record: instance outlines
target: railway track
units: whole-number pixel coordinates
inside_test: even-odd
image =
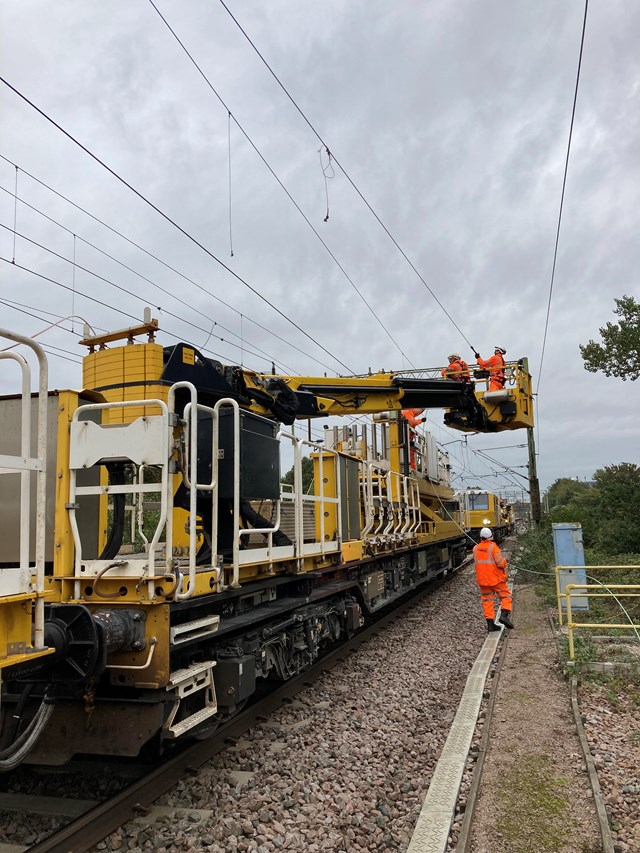
[[[220,727],[208,738],[192,743],[164,760],[113,796],[101,802],[44,796],[0,795],[0,810],[7,812],[14,810],[33,814],[62,816],[73,818],[65,826],[30,846],[10,845],[5,846],[6,853],[27,850],[31,853],[82,853],[101,841],[129,820],[147,819],[154,808],[153,803],[184,777],[195,774],[201,766],[249,730],[255,724],[274,712],[322,674],[373,638],[446,581],[442,578],[428,584],[399,605],[380,614],[375,621],[339,647],[326,653],[320,660]],[[195,808],[190,820],[200,819],[199,810]],[[177,809],[159,809],[170,814]],[[470,563],[468,557],[458,569]]]

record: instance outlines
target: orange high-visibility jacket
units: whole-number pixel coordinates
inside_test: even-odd
[[[449,363],[450,364],[441,371],[441,375],[445,378],[458,381],[470,381],[470,373],[468,364],[461,359],[457,359]]]
[[[505,375],[504,371],[505,361],[501,353],[496,353],[488,359],[477,358],[478,365],[483,369],[488,369],[490,373],[490,377],[494,384],[504,386],[505,380]]]
[[[416,428],[423,420],[419,416],[423,414],[425,410],[424,408],[412,408],[410,409],[403,409],[402,414],[412,428]]]
[[[483,586],[494,586],[502,581],[506,580],[506,573],[507,561],[496,544],[493,540],[481,540],[473,549],[473,554],[475,562],[476,576],[478,585]]]

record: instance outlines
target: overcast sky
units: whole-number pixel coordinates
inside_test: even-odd
[[[510,360],[527,356],[537,385],[584,9],[584,0],[415,0],[227,1],[227,5],[342,166],[327,183],[329,215],[318,139],[218,0],[157,0],[157,6],[207,76],[226,108],[196,70],[148,0],[5,0],[0,7],[0,74],[309,335],[300,332],[7,88],[0,84],[0,153],[11,162],[0,160],[0,324],[29,335],[74,311],[100,330],[127,327],[150,304],[160,319],[163,345],[186,340],[224,361],[267,371],[273,358],[281,372],[324,374],[440,365],[453,350],[473,359],[465,337],[487,357],[500,344]],[[598,327],[613,319],[614,297],[639,294],[640,244],[640,5],[634,0],[594,0],[590,5],[546,350],[538,400],[539,473],[543,488],[561,476],[588,478],[601,465],[640,461],[639,385],[585,372],[577,345],[599,337]],[[506,465],[526,465],[526,448],[498,449],[526,442],[526,432],[513,432],[450,444],[458,484],[505,488],[496,466],[472,452],[480,447]],[[80,386],[79,325],[67,322],[39,338],[50,350],[51,387]],[[168,269],[23,173],[28,172],[173,267]],[[353,188],[355,184],[452,318],[453,324]],[[17,231],[62,256],[62,260],[26,241],[13,235],[15,168],[18,164]],[[440,411],[428,415],[440,443],[455,441],[462,435],[441,427]],[[263,162],[267,162],[308,220],[297,209]]]

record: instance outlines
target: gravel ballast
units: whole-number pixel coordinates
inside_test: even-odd
[[[148,815],[130,822],[93,849],[104,851],[180,850],[225,853],[229,851],[332,851],[348,853],[406,851],[425,795],[472,665],[487,635],[472,567],[467,567],[453,577],[291,701],[172,789]],[[516,590],[515,629],[510,635],[490,732],[489,749],[472,830],[471,853],[516,853],[520,848],[509,842],[498,798],[509,799],[521,766],[523,782],[535,776],[548,806],[560,798],[568,804],[563,825],[573,827],[556,853],[593,853],[600,849],[588,781],[569,715],[569,685],[560,678],[552,639],[542,605],[531,589]],[[588,739],[594,755],[618,853],[640,850],[640,712],[628,689],[592,683],[580,687],[580,703]],[[37,792],[100,799],[124,782],[106,777],[86,780],[70,777],[40,779]],[[449,851],[456,851],[486,713],[483,704],[461,787],[450,836]],[[1,841],[20,843],[40,837],[48,821],[3,814]],[[26,768],[13,775],[4,789],[33,793]],[[533,839],[520,813],[517,838],[543,853],[545,844]]]
[[[169,848],[216,853],[231,851],[346,851],[405,851],[470,669],[484,641],[486,629],[471,568],[465,568],[398,620],[303,692],[297,698],[202,768],[193,778],[183,781],[159,802],[177,810],[182,817],[158,821],[144,828],[130,824],[98,846],[97,850],[144,850]],[[212,817],[196,822],[188,819],[192,809],[212,809]]]

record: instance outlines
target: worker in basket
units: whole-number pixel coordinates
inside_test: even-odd
[[[448,366],[442,369],[441,374],[444,378],[451,380],[470,382],[471,380],[469,366],[461,357],[458,353],[453,353],[448,356]]]
[[[489,372],[489,391],[500,390],[504,388],[506,379],[505,370],[505,363],[504,356],[507,352],[503,347],[496,346],[494,350],[494,355],[487,359],[482,359],[477,351],[473,352],[480,368]]]

